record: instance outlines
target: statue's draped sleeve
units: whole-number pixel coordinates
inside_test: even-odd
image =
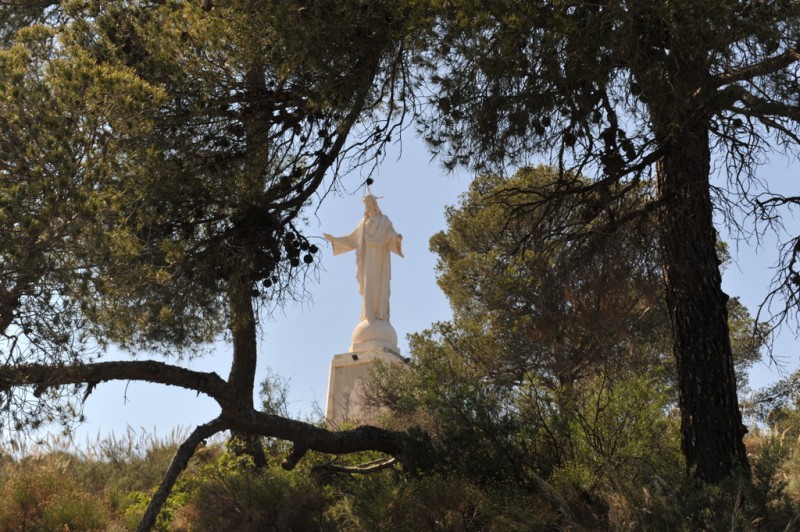
[[[399,235],[394,229],[389,221],[390,227],[390,235],[389,248],[391,252],[393,252],[401,257],[404,257],[402,249],[402,240]]]
[[[363,222],[362,220],[358,225],[349,235],[340,237],[333,237],[332,241],[333,255],[339,255],[355,249],[358,249],[361,241],[361,236],[360,238]]]

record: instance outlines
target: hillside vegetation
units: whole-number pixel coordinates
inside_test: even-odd
[[[303,469],[287,472],[278,465],[283,456],[271,455],[270,465],[260,471],[228,451],[221,442],[210,442],[195,455],[160,515],[156,530],[185,531],[246,530],[643,530],[800,530],[800,443],[778,428],[750,433],[745,440],[755,469],[752,487],[735,484],[698,488],[683,473],[675,429],[676,420],[664,415],[660,422],[672,428],[672,433],[650,433],[626,440],[623,452],[610,458],[591,446],[589,434],[577,430],[569,435],[584,445],[585,454],[548,478],[539,478],[528,486],[480,471],[456,471],[450,465],[417,472],[389,469],[368,475],[332,473],[324,468],[328,461],[317,455]],[[41,446],[3,453],[0,469],[0,531],[134,531],[177,445],[174,437],[159,439],[129,434],[122,438],[96,442],[79,452],[70,442],[54,439]],[[441,452],[468,455],[475,450],[465,446]],[[352,457],[367,462],[372,456]]]

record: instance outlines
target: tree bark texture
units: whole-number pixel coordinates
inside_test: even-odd
[[[15,386],[33,386],[35,395],[49,387],[86,383],[93,387],[98,383],[118,380],[137,380],[175,386],[196,391],[207,395],[217,401],[223,409],[229,408],[233,405],[234,398],[230,396],[228,383],[214,372],[200,372],[166,363],[154,361],[116,361],[64,366],[55,366],[47,364],[34,364],[6,365],[0,366],[0,391],[6,391]]]
[[[745,432],[738,403],[727,319],[727,295],[722,291],[709,181],[710,163],[709,137],[705,124],[685,129],[671,141],[658,168],[658,194],[663,203],[660,219],[667,301],[673,332],[673,347],[677,365],[681,419],[682,447],[688,470],[701,480],[714,483],[728,476],[738,467],[747,472],[747,458],[742,438]]]
[[[233,357],[230,375],[228,380],[231,392],[235,395],[235,405],[245,411],[253,410],[253,394],[258,355],[255,311],[251,294],[252,282],[243,276],[235,274],[229,286],[230,325],[233,347]],[[266,466],[266,458],[257,436],[245,431],[233,431],[232,435],[243,447],[234,448],[251,456],[257,468]]]

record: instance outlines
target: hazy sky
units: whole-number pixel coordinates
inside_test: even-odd
[[[353,253],[333,257],[329,245],[320,237],[323,231],[338,235],[348,234],[356,225],[364,211],[360,200],[364,189],[356,189],[366,176],[346,176],[343,183],[353,194],[327,197],[316,214],[309,213],[309,226],[306,232],[321,249],[321,267],[318,281],[307,286],[313,300],[277,311],[271,319],[262,319],[258,381],[262,380],[268,366],[290,382],[290,413],[301,418],[312,415],[315,403],[324,412],[330,362],[333,356],[348,350],[352,330],[359,320],[360,303],[355,276],[355,258]],[[402,147],[395,145],[374,177],[373,194],[385,197],[378,203],[403,237],[405,259],[392,255],[391,321],[398,333],[401,354],[409,356],[405,334],[424,330],[434,321],[450,319],[451,313],[447,302],[436,284],[434,268],[436,258],[428,250],[429,237],[444,227],[444,206],[453,204],[469,184],[469,174],[446,174],[411,134],[405,134]],[[77,431],[77,441],[125,433],[127,426],[164,436],[176,427],[192,428],[215,417],[219,410],[211,399],[177,388],[136,382],[99,384],[84,407],[88,421]],[[774,242],[768,242],[756,252],[750,246],[730,244],[735,263],[725,273],[724,288],[730,295],[739,295],[752,313],[765,294],[777,256]],[[215,371],[226,379],[230,365],[231,348],[221,343],[208,357],[185,362],[186,366],[201,371]],[[782,161],[760,171],[761,176],[777,182],[785,190],[796,190],[797,170],[792,170]],[[776,344],[776,355],[783,357],[789,372],[799,367],[793,334],[786,330]],[[763,386],[779,378],[778,371],[758,363],[751,375],[751,387]],[[797,234],[797,221],[788,219],[786,229]]]

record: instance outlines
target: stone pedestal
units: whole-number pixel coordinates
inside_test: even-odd
[[[375,349],[358,351],[335,355],[331,363],[326,411],[326,420],[329,425],[335,428],[340,427],[344,421],[359,424],[367,424],[383,412],[383,408],[375,408],[365,403],[364,391],[369,385],[369,374],[371,369],[379,359],[385,364],[405,364],[404,360],[396,349],[383,347]]]

